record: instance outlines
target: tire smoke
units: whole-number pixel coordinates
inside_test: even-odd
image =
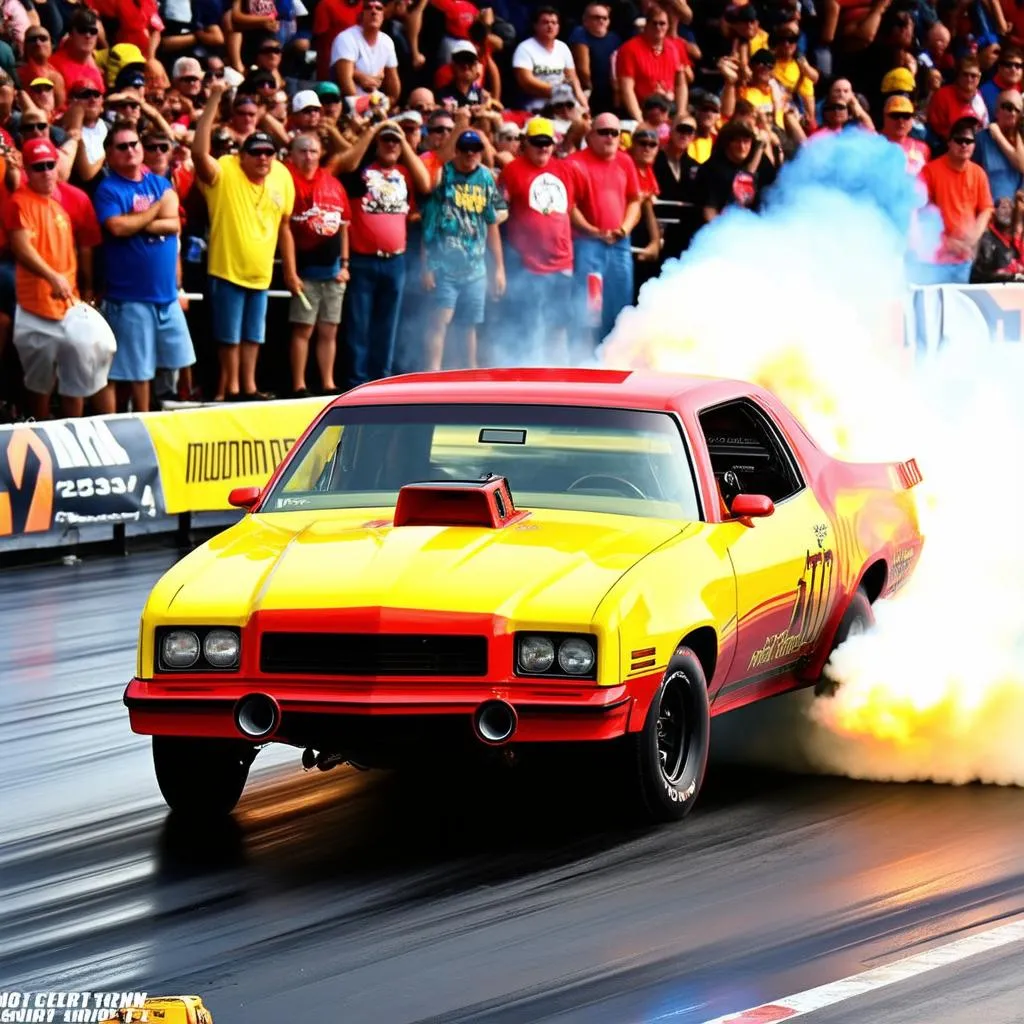
[[[1024,506],[1014,460],[1024,441],[1024,405],[1019,398],[1024,362],[1011,345],[998,344],[968,319],[966,330],[947,323],[941,349],[916,354],[903,346],[908,263],[937,244],[941,223],[919,183],[906,172],[902,150],[877,136],[849,131],[811,142],[783,172],[762,214],[732,209],[698,234],[691,248],[643,288],[637,307],[624,311],[599,355],[604,366],[726,376],[754,382],[777,393],[825,449],[844,458],[889,461],[917,457],[925,482],[914,491],[926,540],[920,566],[900,597],[876,605],[877,627],[838,649],[826,672],[841,685],[833,698],[815,699],[805,690],[733,714],[757,717],[757,729],[744,728],[744,759],[865,779],[1024,784],[1024,541],[1002,511]]]

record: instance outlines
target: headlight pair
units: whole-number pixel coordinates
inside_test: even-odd
[[[159,668],[166,671],[209,670],[221,671],[237,669],[240,661],[240,636],[237,630],[214,627],[210,628],[171,628],[158,631],[157,640]]]
[[[567,634],[542,634],[524,633],[517,635],[516,658],[518,674],[554,676],[562,675],[577,678],[596,678],[596,639],[590,636]]]

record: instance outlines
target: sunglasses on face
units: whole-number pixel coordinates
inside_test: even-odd
[[[249,155],[259,158],[270,158],[274,156],[276,152],[272,149],[261,148],[247,151]]]
[[[34,163],[30,165],[30,170],[34,172],[41,173],[53,171],[56,167],[56,161],[44,161],[42,162]]]
[[[54,87],[51,85],[42,84],[34,86],[30,86],[30,91],[36,93],[42,93],[53,92]]]
[[[642,140],[634,143],[637,147],[645,149],[650,148],[657,148],[658,144],[657,141],[649,140]]]
[[[975,139],[971,137],[955,137],[950,140],[951,142],[961,146],[969,146],[975,144]]]
[[[446,134],[451,132],[454,130],[453,126],[443,125],[436,125],[429,128],[429,134]]]
[[[170,144],[166,142],[158,142],[156,143],[149,143],[145,144],[144,149],[148,152],[158,152],[165,153],[170,151]]]
[[[1000,66],[1015,69],[1020,69],[1024,68],[1024,62],[1009,60],[1000,61]]]
[[[848,111],[847,105],[843,103],[830,103],[825,105],[824,110],[830,112]]]
[[[885,116],[898,121],[908,121],[912,118],[912,114],[904,112],[898,113],[890,113]]]
[[[140,109],[140,103],[137,101],[120,101],[112,104],[113,109],[117,110],[130,109]]]
[[[483,147],[474,145],[470,146],[459,147],[457,151],[464,154],[479,154],[483,152]]]
[[[36,35],[32,36],[26,36],[25,41],[26,45],[45,43],[50,42],[50,37],[47,35]]]
[[[114,148],[119,151],[123,152],[136,149],[140,142],[137,140],[119,142],[114,144]]]
[[[1011,102],[1004,102],[1000,104],[1000,110],[1011,112],[1019,114],[1021,112],[1021,108],[1018,107]]]
[[[283,48],[279,45],[263,46],[259,51],[260,54],[279,54],[283,52]]]
[[[225,75],[225,68],[218,68],[220,69],[210,70],[206,73],[208,78],[217,79],[223,79]]]
[[[20,127],[22,132],[37,132],[44,133],[48,127],[48,124],[44,122],[34,123],[25,123],[23,122]]]
[[[86,28],[74,29],[74,31],[81,35],[90,36],[98,36],[98,27],[93,27],[91,28]]]
[[[682,134],[695,134],[695,126],[687,124],[679,124],[675,126],[675,132]]]
[[[799,41],[799,37],[795,35],[786,35],[777,37],[780,44],[795,44]]]
[[[186,76],[181,76],[178,80],[185,83],[199,83],[201,80],[200,76],[196,75],[184,75]]]
[[[72,93],[72,98],[76,100],[93,100],[99,98],[101,94],[98,90],[85,90],[83,91]]]
[[[609,128],[603,128],[595,130],[598,136],[609,138],[614,138],[619,137],[621,133],[619,129]]]
[[[553,147],[554,144],[552,140],[544,138],[529,138],[526,140],[527,144],[535,148],[542,149]]]

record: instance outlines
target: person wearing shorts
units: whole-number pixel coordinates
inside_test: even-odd
[[[50,417],[50,397],[57,388],[64,417],[82,416],[87,398],[91,398],[95,413],[114,412],[112,394],[106,383],[111,355],[98,344],[93,344],[66,329],[64,319],[71,306],[82,299],[78,290],[79,252],[98,244],[101,234],[89,200],[79,189],[57,182],[57,149],[46,137],[28,140],[22,150],[26,186],[10,195],[2,215],[15,259],[15,310],[13,342],[23,367],[25,386],[32,396],[33,415],[40,420]],[[83,289],[92,284],[83,279]]]
[[[423,240],[426,262],[424,285],[431,298],[433,310],[427,337],[426,369],[436,371],[442,368],[448,325],[457,324],[464,330],[466,350],[463,365],[473,368],[477,365],[477,326],[483,322],[487,295],[487,268],[485,253],[489,250],[493,260],[495,296],[500,297],[506,288],[502,244],[498,226],[497,189],[491,172],[481,166],[484,143],[478,132],[468,130],[461,133],[456,142],[454,160],[443,167],[436,187],[424,205]]]
[[[115,121],[104,141],[108,171],[94,195],[95,210],[103,228],[107,287],[103,311],[119,342],[109,377],[119,386],[122,408],[130,392],[132,411],[145,412],[150,410],[151,385],[158,367],[177,371],[195,364],[193,343],[178,298],[178,238],[180,231],[178,198],[169,180],[144,169],[142,144],[134,124]]]
[[[208,273],[214,337],[219,344],[220,370],[215,400],[264,400],[274,395],[257,390],[256,372],[259,350],[265,339],[267,292],[271,283],[275,252],[280,249],[285,287],[295,296],[302,290],[295,263],[295,250],[290,221],[295,199],[295,187],[288,171],[276,159],[276,144],[269,134],[256,130],[245,138],[237,155],[227,154],[215,160],[211,154],[212,129],[227,82],[216,78],[210,83],[208,100],[196,129],[192,149],[198,185],[207,202],[210,218]]]
[[[309,345],[314,329],[316,333],[316,359],[320,377],[320,395],[339,394],[334,377],[338,326],[341,322],[345,292],[349,276],[349,250],[348,227],[351,215],[347,194],[340,181],[320,164],[324,146],[315,131],[301,132],[292,140],[290,160],[287,165],[294,181],[296,198],[291,217],[291,228],[296,250],[296,260],[302,291],[291,299],[289,310],[291,329],[290,355],[292,379],[292,398],[311,396],[306,380]]]

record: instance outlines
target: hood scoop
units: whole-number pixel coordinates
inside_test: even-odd
[[[486,479],[474,481],[432,481],[407,484],[399,490],[393,523],[394,527],[411,526],[468,526],[498,529],[522,519],[530,513],[516,510],[507,480],[503,477],[490,476]]]

